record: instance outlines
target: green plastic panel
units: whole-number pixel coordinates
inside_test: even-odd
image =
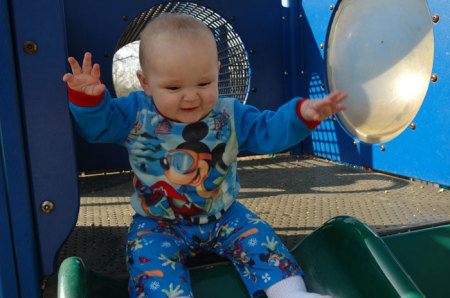
[[[86,268],[84,264],[81,259],[75,257],[71,257],[64,260],[59,269],[58,276],[58,298],[81,298],[88,297],[87,292],[87,283]]]
[[[362,297],[366,298],[375,297],[425,297],[397,260],[382,239],[367,225],[351,217],[341,216],[330,220],[307,237],[291,251],[299,262],[306,275],[305,281],[309,290],[335,297]],[[58,282],[58,298],[108,297],[128,297],[127,290],[127,281],[114,280],[98,274],[86,268],[79,258],[74,257],[65,259],[60,268]],[[213,297],[218,298],[227,297],[240,298],[249,297],[246,289],[237,272],[231,264],[217,264],[191,270],[194,297],[199,298]],[[401,254],[403,248],[393,242],[403,242],[391,236],[389,243],[399,249],[398,253]],[[445,245],[449,243],[447,238]]]
[[[330,220],[303,240],[300,244],[293,249],[293,253],[305,273],[305,282],[308,289],[312,291],[337,297],[355,298],[360,297],[368,298],[373,297],[423,297],[422,293],[396,259],[381,238],[367,225],[351,217],[341,216]]]
[[[76,257],[71,257],[64,260],[60,267],[58,275],[58,298],[106,298],[123,298],[128,297],[128,282],[125,280],[116,280],[99,274],[87,268],[81,259]]]
[[[441,226],[405,233],[383,237],[383,239],[396,256],[399,261],[425,295],[428,297],[450,297],[450,225]]]
[[[194,297],[198,297],[231,298],[229,297],[238,298],[248,298],[249,296],[248,292],[237,271],[231,263],[227,265],[213,266],[204,269],[191,271],[191,280],[193,287],[193,291]]]
[[[124,280],[116,280],[99,274],[87,268],[79,257],[71,257],[64,260],[60,267],[58,278],[58,298],[124,298],[128,297],[128,282]],[[248,293],[235,268],[230,264],[205,266],[191,271],[191,279],[193,286],[193,292],[195,297],[229,298],[231,293],[233,293],[233,298],[249,298]]]

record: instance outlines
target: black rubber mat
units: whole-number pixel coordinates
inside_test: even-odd
[[[368,224],[377,232],[382,235],[390,234],[450,220],[450,192],[432,184],[400,178],[347,166],[312,157],[281,155],[281,156],[262,158],[245,158],[240,161],[238,167],[241,189],[238,200],[271,224],[287,247],[291,248],[330,218],[340,215],[350,215]],[[126,278],[125,249],[127,230],[134,212],[129,203],[129,197],[132,193],[132,172],[115,174],[103,174],[80,177],[81,205],[77,226],[60,252],[59,262],[70,256],[80,256],[89,267],[101,273],[118,278]]]

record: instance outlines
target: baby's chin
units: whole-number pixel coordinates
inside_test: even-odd
[[[180,116],[175,119],[175,120],[179,122],[188,124],[197,122],[205,118],[210,112],[211,111],[200,113],[202,112],[190,110],[192,111],[186,111]]]

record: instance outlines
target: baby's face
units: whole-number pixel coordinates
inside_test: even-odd
[[[143,87],[147,95],[152,96],[155,104],[160,113],[171,120],[184,123],[194,123],[208,115],[215,105],[218,99],[218,79],[219,65],[215,42],[203,36],[182,37],[166,36],[158,36],[155,45],[150,46],[147,62],[143,72],[145,78],[140,78]]]

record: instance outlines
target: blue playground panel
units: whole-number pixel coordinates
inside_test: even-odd
[[[345,131],[340,124],[330,119],[323,122],[313,133],[311,139],[303,143],[296,153],[302,154],[309,153],[336,161],[353,165],[361,166],[399,175],[446,185],[450,185],[450,159],[448,158],[450,150],[450,143],[447,136],[450,135],[450,108],[448,95],[450,91],[449,71],[450,56],[448,52],[448,45],[450,26],[450,18],[446,12],[450,10],[450,1],[426,1],[431,15],[439,14],[439,22],[433,23],[434,41],[434,58],[432,74],[438,74],[438,79],[435,83],[431,82],[421,108],[412,122],[416,124],[415,130],[407,128],[400,135],[389,142],[375,145],[360,142]],[[330,10],[330,5],[337,5],[339,1],[312,1],[302,1],[302,13],[305,17],[303,34],[305,38],[304,57],[308,57],[307,64],[306,82],[309,87],[309,98],[323,97],[327,91],[320,86],[324,83],[327,88],[325,61],[326,51],[320,49],[320,44],[326,44],[329,32],[327,31],[335,10]],[[385,151],[380,150],[384,144]]]
[[[41,0],[0,1],[1,71],[0,147],[0,234],[3,240],[0,245],[3,261],[0,271],[0,297],[38,297],[42,276],[55,273],[55,259],[61,246],[75,225],[79,207],[79,197],[77,181],[78,171],[98,171],[129,167],[125,151],[118,146],[85,144],[73,131],[67,106],[66,87],[60,78],[68,71],[67,56],[79,58],[88,49],[102,68],[102,78],[109,89],[113,90],[111,71],[112,59],[118,39],[135,16],[156,5],[170,1],[137,0],[132,2],[115,0],[81,1]],[[218,13],[232,25],[243,41],[249,55],[251,70],[251,83],[247,103],[262,109],[275,109],[289,99],[298,96],[313,98],[323,96],[328,87],[325,68],[326,46],[322,50],[320,44],[326,44],[329,24],[338,1],[281,1],[233,0],[227,1],[201,0],[193,1]],[[429,0],[430,15],[440,14],[440,21],[433,25],[435,45],[433,73],[437,74],[439,79],[430,85],[422,107],[414,120],[417,129],[407,129],[395,139],[384,144],[372,145],[356,141],[336,122],[331,119],[324,122],[311,137],[292,150],[296,154],[312,154],[338,161],[450,186],[450,144],[447,139],[450,134],[449,63],[448,47],[450,2],[443,0]],[[55,207],[48,213],[42,211],[43,202],[52,203]],[[379,149],[385,144],[385,152]]]

